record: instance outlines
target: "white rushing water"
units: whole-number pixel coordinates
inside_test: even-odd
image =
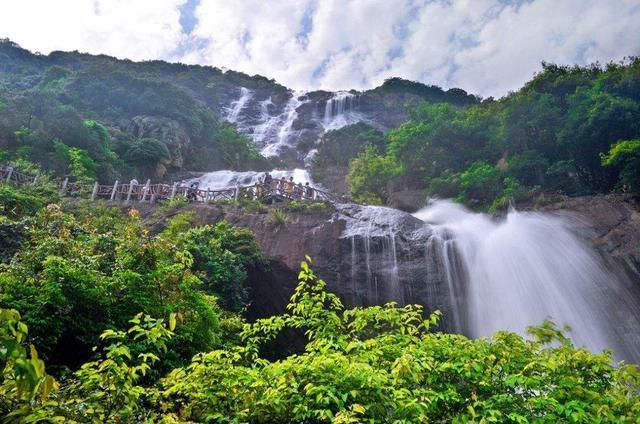
[[[203,174],[202,176],[187,181],[183,184],[190,184],[194,182],[199,182],[199,188],[206,190],[217,190],[239,186],[247,186],[255,184],[258,180],[264,177],[265,172],[249,171],[241,171],[221,170]],[[294,182],[304,184],[308,181],[313,187],[314,185],[309,174],[306,170],[297,168],[290,170],[272,170],[270,172],[274,179],[284,178],[288,180],[293,176]]]
[[[309,100],[305,98],[306,92],[298,91],[293,93],[292,97],[288,100],[283,113],[274,121],[266,120],[265,122],[278,130],[275,139],[264,146],[261,151],[262,155],[268,157],[277,156],[284,146],[290,145],[294,135],[293,124],[298,116],[297,109],[304,103]],[[266,128],[265,133],[273,132],[273,128]]]
[[[232,102],[230,106],[227,110],[227,114],[226,118],[229,122],[236,123],[238,122],[238,118],[241,112],[245,107],[249,101],[253,96],[254,93],[250,90],[244,87],[240,87],[240,96],[237,101]]]
[[[363,115],[357,111],[358,107],[359,97],[352,93],[345,91],[339,91],[334,94],[334,96],[327,100],[322,124],[325,132],[338,129],[361,121],[365,119]]]
[[[640,308],[636,296],[605,268],[600,257],[575,233],[580,228],[570,218],[550,214],[510,211],[505,219],[496,222],[485,214],[473,213],[450,201],[440,200],[413,214],[433,227],[435,248],[445,261],[444,267],[447,277],[456,324],[472,337],[488,336],[499,330],[511,330],[525,335],[527,326],[540,324],[546,319],[550,319],[560,326],[570,325],[569,334],[577,345],[583,345],[596,352],[612,347],[621,358],[640,357],[638,334],[640,323],[637,315]],[[452,257],[452,245],[456,253]]]

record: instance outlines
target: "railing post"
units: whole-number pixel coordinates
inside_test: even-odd
[[[32,180],[32,184],[34,187],[37,183],[37,179],[38,181],[39,174],[36,174],[34,177],[33,182]]]
[[[129,184],[129,188],[126,200],[126,203],[129,203],[130,201],[131,196],[133,191],[134,184],[134,180],[131,180]]]
[[[175,182],[172,187],[171,193],[169,198],[172,199],[174,198],[177,190],[177,186],[178,184],[179,183]]]
[[[8,170],[6,180],[6,182],[10,182],[13,172],[13,167],[9,167]]]
[[[208,203],[211,199],[211,192],[210,188],[207,188],[207,192],[206,196],[205,203]]]
[[[146,201],[146,197],[149,191],[150,183],[150,181],[152,180],[148,179],[144,187],[141,202],[145,202]]]
[[[60,195],[64,195],[65,192],[68,184],[68,177],[66,177],[63,181],[62,186],[60,190]]]
[[[97,180],[94,184],[91,197],[91,201],[94,201],[97,193],[98,191],[98,184]]]
[[[116,180],[113,187],[110,198],[111,202],[112,201],[116,198],[115,197],[117,190],[118,184],[118,180]]]
[[[236,186],[234,196],[234,200],[237,201],[238,199],[239,190],[239,186]]]

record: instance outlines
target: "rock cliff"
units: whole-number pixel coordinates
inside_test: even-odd
[[[332,211],[289,213],[289,219],[285,225],[275,228],[269,224],[269,213],[252,213],[232,207],[209,205],[190,206],[165,216],[159,221],[143,207],[142,211],[149,221],[154,231],[159,231],[172,214],[189,210],[195,210],[198,226],[225,219],[236,225],[251,229],[271,264],[271,273],[251,279],[252,301],[249,316],[263,316],[282,311],[295,286],[300,263],[307,255],[312,258],[314,271],[327,282],[329,290],[339,294],[345,303],[352,306],[381,304],[394,301],[400,304],[417,303],[424,305],[429,310],[448,310],[447,294],[441,264],[427,252],[430,231],[423,222],[406,213],[388,208],[356,205],[339,205]]]
[[[263,316],[282,311],[295,285],[300,262],[308,255],[313,259],[316,273],[327,282],[329,290],[337,293],[348,305],[371,305],[394,301],[401,304],[416,303],[423,304],[428,311],[438,309],[444,312],[443,328],[452,328],[448,319],[452,297],[446,281],[442,260],[429,242],[432,234],[430,227],[408,213],[390,208],[344,204],[330,210],[315,212],[289,212],[289,219],[285,225],[275,228],[269,224],[269,212],[251,212],[228,206],[206,205],[192,205],[158,218],[152,218],[152,208],[148,205],[141,208],[154,230],[158,231],[172,214],[189,210],[195,211],[198,225],[211,223],[225,219],[236,225],[251,229],[271,264],[271,272],[267,275],[251,276],[252,305],[249,311],[250,316]],[[632,286],[640,285],[640,212],[633,202],[614,196],[596,196],[569,199],[549,206],[544,209],[580,217],[584,223],[584,236],[604,258],[605,262]]]

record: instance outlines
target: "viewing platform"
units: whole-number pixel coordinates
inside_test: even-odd
[[[334,194],[312,187],[281,180],[274,180],[269,183],[257,183],[252,185],[231,187],[217,190],[203,189],[191,187],[185,183],[175,182],[171,184],[152,184],[150,179],[143,184],[133,180],[123,184],[117,180],[112,184],[86,183],[72,182],[66,178],[57,185],[61,196],[90,198],[91,200],[102,199],[127,202],[156,202],[169,200],[182,197],[189,201],[202,203],[248,199],[270,204],[292,200],[304,202],[324,202],[335,203],[341,200]],[[21,172],[9,165],[0,165],[0,179],[4,182],[11,183],[22,186],[27,185],[36,185],[38,181],[38,175],[32,175]]]

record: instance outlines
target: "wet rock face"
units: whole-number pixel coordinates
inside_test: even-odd
[[[384,207],[347,204],[338,206],[338,217],[345,222],[345,229],[339,237],[340,251],[338,277],[342,279],[341,291],[352,305],[377,305],[389,302],[395,302],[401,305],[410,304],[422,304],[427,311],[441,310],[448,317],[450,309],[448,292],[440,258],[429,251],[429,241],[432,235],[432,230],[421,221],[402,211]],[[444,327],[448,325],[445,318]]]
[[[589,196],[574,198],[568,198],[561,202],[557,202],[544,208],[546,210],[570,213],[585,221],[584,236],[610,265],[612,269],[622,270],[622,277],[628,280],[630,284],[640,285],[640,206],[638,199],[626,198],[614,195],[605,196]]]
[[[272,273],[266,276],[257,276],[251,279],[252,304],[248,312],[251,317],[266,316],[283,311],[297,283],[296,279],[300,263],[307,255],[313,259],[313,269],[319,277],[326,281],[329,290],[338,294],[348,306],[378,305],[393,301],[402,304],[423,304],[428,311],[439,309],[447,316],[449,311],[447,288],[437,255],[428,253],[428,240],[431,234],[429,229],[423,222],[404,212],[388,208],[347,204],[337,206],[336,210],[312,213],[290,213],[286,226],[275,229],[268,224],[269,213],[248,213],[232,208],[209,205],[203,206],[190,206],[197,214],[197,225],[208,224],[224,219],[236,225],[248,228],[254,232],[256,239],[271,262]],[[154,231],[159,231],[163,223],[156,223]]]

